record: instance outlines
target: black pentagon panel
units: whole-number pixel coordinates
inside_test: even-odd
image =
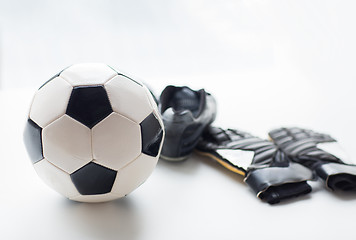
[[[142,152],[148,155],[153,156],[157,156],[159,149],[163,136],[163,130],[157,119],[153,113],[152,113],[147,117],[140,123],[141,129],[142,148]]]
[[[117,171],[110,169],[92,162],[90,162],[70,175],[71,179],[73,183],[76,187],[79,193],[83,195],[92,195],[109,193],[113,186],[117,173]]]
[[[66,114],[80,122],[90,128],[94,127],[98,123],[106,117],[113,112],[109,99],[106,91],[103,86],[76,86],[73,90],[67,107]]]
[[[24,137],[24,140],[25,146],[32,162],[35,163],[43,159],[42,138],[42,128],[35,123],[35,122],[30,119],[29,118],[26,124],[23,137]]]

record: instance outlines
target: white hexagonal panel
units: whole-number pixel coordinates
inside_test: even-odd
[[[113,110],[118,113],[138,123],[139,123],[152,112],[153,109],[146,94],[145,88],[124,76],[120,75],[108,81],[105,85]]]
[[[118,74],[115,71],[107,65],[102,63],[83,63],[81,64],[76,64],[71,66],[63,71],[60,75],[62,77],[74,86],[86,85],[101,85]]]
[[[35,95],[31,106],[30,113],[30,118],[43,128],[52,122],[60,117],[65,114],[67,105],[72,91],[72,86],[61,77],[58,77],[46,83],[42,88],[41,87]]]
[[[70,175],[52,164],[45,159],[42,160],[34,164],[34,167],[36,171],[39,176],[47,185],[66,197],[70,198],[73,197],[78,196],[79,194],[71,180]]]
[[[94,161],[102,165],[115,170],[119,169],[135,159],[141,152],[141,138],[140,125],[121,115],[116,113],[112,113],[92,129],[92,145]]]
[[[90,162],[92,160],[91,141],[91,134],[90,129],[68,116],[64,115],[43,129],[42,133],[43,145],[43,152],[46,159],[53,164],[70,174],[79,168]]]
[[[105,202],[114,200],[120,198],[121,196],[111,193],[105,193],[107,194],[91,195],[81,195],[70,198],[70,199],[75,201],[92,203],[101,202]]]
[[[112,189],[112,193],[114,193],[120,196],[124,196],[130,193],[146,181],[146,179],[150,176],[156,165],[159,157],[153,157],[143,154],[141,154],[138,158],[128,165],[118,171],[117,176]]]

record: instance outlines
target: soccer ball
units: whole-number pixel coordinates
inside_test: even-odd
[[[27,151],[37,173],[44,182],[58,192],[68,198],[76,201],[89,202],[100,202],[113,200],[127,195],[143,183],[150,175],[157,163],[164,138],[164,127],[152,94],[143,84],[117,72],[105,64],[92,63],[73,65],[65,69],[41,86],[34,96],[24,133],[24,140]]]

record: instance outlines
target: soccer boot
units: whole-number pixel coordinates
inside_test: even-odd
[[[325,181],[326,187],[332,190],[342,190],[347,191],[351,190],[356,191],[356,165],[346,164],[347,158],[346,154],[340,147],[336,140],[329,135],[315,132],[311,130],[299,128],[280,128],[270,132],[269,135],[276,145],[289,156],[292,160],[305,166],[314,171],[319,177]]]
[[[254,136],[248,133],[232,129],[223,129],[210,126],[204,132],[201,139],[196,148],[197,152],[203,155],[207,156],[216,161],[226,168],[245,177],[243,181],[248,184],[261,200],[265,201],[271,204],[277,203],[284,199],[291,198],[311,192],[311,188],[307,181],[313,179],[312,171],[300,164],[291,162],[290,159],[271,142]]]
[[[194,149],[199,140],[204,129],[215,120],[216,114],[216,102],[212,95],[206,92],[202,89],[195,91],[186,86],[182,87],[171,86],[167,86],[160,95],[159,104],[159,108],[165,128],[166,132],[165,140],[162,148],[161,157],[166,160],[176,161],[185,160]]]

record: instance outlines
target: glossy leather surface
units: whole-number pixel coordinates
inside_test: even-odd
[[[109,193],[111,190],[115,180],[117,172],[108,168],[102,166],[91,162],[86,165],[70,175],[71,178],[74,184],[81,195],[89,195],[102,194]]]
[[[162,141],[163,135],[163,130],[156,116],[152,113],[142,121],[140,125],[141,127],[142,152],[146,154],[154,157],[158,155],[159,149]]]
[[[42,138],[42,128],[38,126],[35,122],[30,119],[28,119],[28,120],[25,127],[24,136],[24,141],[26,149],[33,164],[43,159]]]
[[[66,112],[66,114],[70,116],[75,119],[89,128],[91,128],[94,126],[106,117],[113,111],[109,100],[106,92],[103,86],[78,86],[73,89],[68,105]]]
[[[174,161],[185,160],[194,149],[204,129],[215,120],[216,114],[216,103],[214,98],[211,94],[207,93],[203,89],[196,91],[193,90],[188,87],[167,86],[162,92],[160,98],[159,108],[165,128],[165,139],[162,150],[161,157],[164,159]]]

